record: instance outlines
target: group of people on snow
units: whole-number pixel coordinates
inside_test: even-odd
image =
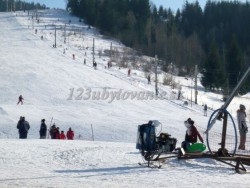
[[[194,124],[195,122],[190,118],[188,118],[184,123],[185,127],[187,128],[185,136],[185,140],[183,141],[181,145],[185,151],[191,144],[197,143],[198,138],[203,144],[203,139],[199,132],[195,126]],[[240,142],[238,148],[240,150],[245,150],[246,136],[246,135],[248,131],[248,127],[246,123],[246,111],[245,113],[246,108],[243,104],[239,104],[239,108],[237,111],[237,119],[238,127],[240,138]],[[73,140],[74,138],[74,132],[70,127],[66,134],[66,136],[63,130],[61,132],[59,127],[56,127],[55,122],[51,127],[49,131],[49,136],[50,134],[51,139],[64,139]],[[29,122],[25,120],[25,117],[21,116],[17,124],[17,128],[19,132],[19,138],[22,139],[26,139],[27,137],[28,132],[30,128]],[[39,132],[40,136],[40,139],[46,139],[47,135],[47,126],[45,123],[45,119],[42,119],[40,128]],[[22,95],[20,95],[18,99],[18,101],[17,106],[19,103],[23,104],[23,100],[24,100]],[[204,106],[204,116],[207,116],[207,110],[208,108],[206,103]],[[130,68],[129,71],[128,75],[130,75]],[[150,79],[148,77],[149,81],[150,83]]]
[[[53,139],[61,139],[65,140],[66,139],[70,140],[74,140],[74,132],[70,127],[65,136],[64,130],[60,132],[60,128],[58,127],[56,127],[55,123],[54,123],[49,130],[49,134],[52,140]],[[17,124],[17,128],[19,133],[19,138],[22,139],[26,139],[28,134],[28,132],[30,128],[29,122],[25,120],[25,117],[21,116]],[[39,132],[40,138],[41,139],[46,139],[48,131],[47,126],[45,122],[45,119],[43,119],[42,118]]]
[[[70,127],[69,129],[66,134],[66,136],[63,130],[61,132],[59,127],[58,126],[57,128],[55,124],[53,124],[50,129],[49,132],[51,139],[60,139],[65,140],[67,138],[69,140],[73,140],[74,138],[74,132]]]
[[[240,140],[238,148],[240,150],[244,150],[247,148],[245,147],[246,141],[246,135],[248,131],[248,127],[246,121],[246,109],[245,105],[241,104],[240,103],[239,108],[237,111],[237,121]],[[195,143],[197,143],[198,139],[203,143],[203,139],[201,135],[197,129],[194,125],[195,122],[190,118],[188,118],[184,123],[185,127],[187,128],[185,136],[185,140],[183,141],[181,145],[184,150],[188,150],[186,149],[191,145]],[[204,110],[204,116],[207,116],[207,106],[205,103]],[[220,119],[224,117],[222,116],[221,116]]]

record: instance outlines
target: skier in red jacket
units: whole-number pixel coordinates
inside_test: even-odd
[[[70,127],[69,130],[68,130],[66,135],[68,140],[73,140],[74,138],[74,132]]]

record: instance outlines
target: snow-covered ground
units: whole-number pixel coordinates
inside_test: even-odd
[[[110,48],[111,42],[113,47],[122,48],[122,44],[116,41],[100,35],[95,29],[89,27],[62,10],[47,10],[39,13],[39,23],[32,23],[31,14],[28,16],[27,12],[5,13],[0,13],[0,45],[1,49],[0,64],[1,93],[0,98],[0,144],[1,148],[0,167],[0,187],[144,187],[244,187],[248,187],[250,182],[245,175],[236,174],[230,167],[209,159],[203,159],[180,161],[175,158],[168,160],[162,169],[152,169],[139,166],[138,162],[142,161],[140,154],[135,148],[137,126],[152,120],[159,120],[162,124],[162,131],[170,133],[174,137],[178,139],[177,146],[183,141],[186,130],[182,122],[191,116],[201,133],[206,129],[209,117],[213,111],[208,109],[208,117],[204,117],[202,105],[206,104],[213,109],[217,109],[222,105],[221,96],[205,92],[199,83],[198,88],[198,105],[190,102],[191,96],[195,91],[190,89],[195,85],[192,80],[176,76],[175,80],[181,83],[183,99],[177,100],[176,91],[159,83],[160,92],[164,97],[157,99],[145,98],[145,92],[155,92],[154,82],[149,86],[143,72],[132,69],[131,76],[127,77],[127,69],[120,69],[114,66],[110,69],[105,69],[110,58],[106,56],[99,56],[98,53]],[[52,116],[55,124],[66,132],[70,126],[75,132],[77,140],[72,141],[52,140],[39,140],[40,120],[44,118],[49,126]],[[27,140],[19,140],[16,125],[20,116],[24,116],[31,126]],[[248,105],[249,96],[236,97],[227,109],[235,118],[235,113],[240,103]],[[81,28],[82,34],[66,32],[66,43],[64,43],[64,29],[60,29],[66,24],[68,28],[75,30]],[[95,41],[95,60],[98,65],[95,71],[92,66],[92,55],[93,37]],[[17,105],[17,98],[21,93],[24,97],[24,105]],[[57,25],[57,36],[56,40],[57,48],[52,47],[55,42],[55,25]],[[216,126],[212,127],[215,132],[221,133],[221,128]],[[184,101],[188,101],[188,106],[184,105]],[[75,53],[75,60],[71,57]],[[67,23],[71,20],[70,27]],[[247,141],[247,149],[250,145]]]

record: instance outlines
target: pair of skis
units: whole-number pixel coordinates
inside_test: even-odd
[[[52,125],[53,118],[52,116],[50,123],[50,127],[49,125],[50,129],[49,127],[48,132],[47,139],[49,139],[50,133],[50,132]]]

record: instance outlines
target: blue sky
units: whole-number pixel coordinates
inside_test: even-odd
[[[186,0],[151,0],[154,4],[158,6],[163,5],[163,7],[168,8],[170,7],[173,11],[175,11],[179,8],[181,9],[184,4]],[[24,0],[27,2],[35,2],[35,3],[39,2],[40,4],[44,4],[49,7],[52,8],[63,8],[63,10],[66,6],[66,1],[68,0]],[[199,2],[202,8],[203,8],[207,0],[199,0]],[[195,0],[188,0],[188,2],[195,2]],[[246,2],[246,0],[245,0],[241,0],[239,1]]]
[[[181,8],[185,1],[186,0],[151,0],[154,4],[158,6],[163,5],[165,7],[171,7],[171,9],[176,10],[178,9],[176,8]],[[26,2],[35,2],[35,3],[39,2],[40,4],[44,4],[49,7],[52,8],[65,8],[66,4],[66,0],[26,0]],[[201,5],[201,6],[205,4],[206,0],[201,0],[199,1]],[[193,0],[189,0],[189,2],[195,1]]]

